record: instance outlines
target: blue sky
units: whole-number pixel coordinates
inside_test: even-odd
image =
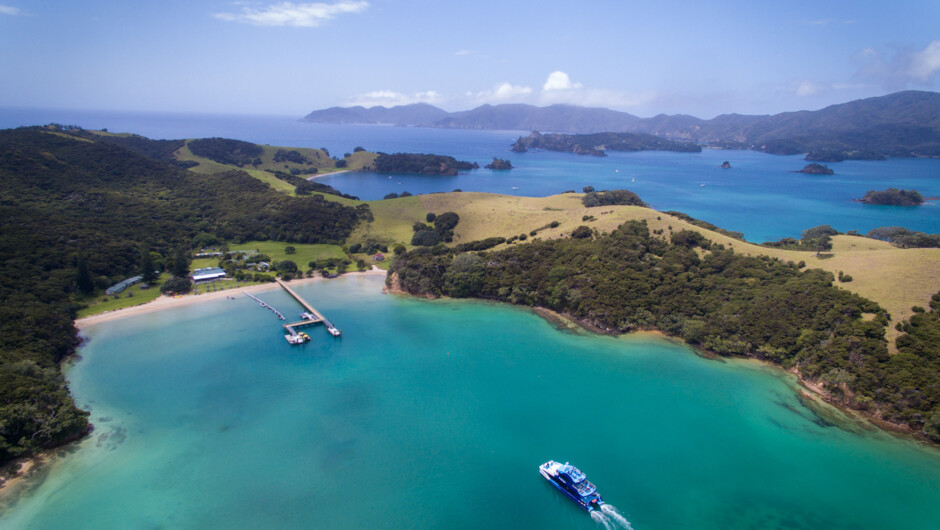
[[[827,105],[907,89],[940,90],[940,2],[930,0],[809,2],[701,1],[433,1],[342,0],[319,3],[197,0],[149,2],[106,0],[0,0],[0,105],[18,107],[296,115],[331,106],[398,104],[424,101],[449,110],[465,110],[484,103],[569,103],[614,108],[643,116],[682,113],[708,118],[726,112],[755,114],[821,108]]]

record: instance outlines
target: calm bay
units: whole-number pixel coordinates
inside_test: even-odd
[[[432,301],[381,295],[381,279],[352,276],[298,288],[346,332],[338,341],[316,328],[308,345],[290,348],[283,340],[279,323],[245,297],[136,316],[82,330],[89,339],[67,376],[78,404],[91,412],[96,431],[49,467],[44,480],[0,515],[3,528],[259,528],[506,528],[511,527],[596,528],[598,524],[548,485],[536,472],[539,464],[551,458],[578,464],[635,528],[940,528],[940,451],[884,433],[826,407],[804,403],[792,377],[756,362],[703,360],[683,345],[648,336],[613,338],[559,330],[523,308],[473,301]],[[917,208],[875,207],[851,202],[869,189],[914,188],[926,196],[940,196],[940,160],[830,163],[837,175],[825,177],[789,173],[805,165],[803,159],[742,151],[705,151],[701,153],[614,153],[603,159],[548,152],[510,153],[506,150],[521,131],[475,131],[305,124],[292,118],[63,113],[0,110],[0,127],[58,122],[164,138],[226,137],[283,146],[326,147],[337,156],[360,145],[372,150],[441,153],[484,164],[494,156],[509,158],[517,168],[504,173],[480,169],[453,177],[348,173],[322,179],[344,192],[375,200],[391,192],[481,191],[539,197],[585,186],[632,189],[656,209],[680,211],[759,241],[798,236],[803,229],[824,223],[846,231],[894,225],[934,233],[940,230],[940,211],[935,201]],[[259,295],[289,315],[301,310],[285,293],[274,290]],[[732,163],[730,171],[717,168],[724,159]]]
[[[525,309],[476,301],[431,301],[381,294],[382,278],[351,276],[297,287],[345,331],[338,341],[316,327],[307,346],[291,347],[284,342],[277,319],[248,298],[226,299],[128,318],[84,329],[89,341],[67,374],[78,403],[91,411],[96,432],[52,466],[47,478],[3,515],[0,524],[7,528],[279,527],[284,528],[596,528],[595,522],[541,479],[536,466],[549,459],[570,460],[586,471],[599,490],[637,528],[899,528],[940,526],[940,452],[848,419],[827,407],[806,407],[788,374],[754,362],[705,360],[684,346],[650,336],[614,338],[560,330]],[[282,290],[258,294],[286,314],[301,310]]]

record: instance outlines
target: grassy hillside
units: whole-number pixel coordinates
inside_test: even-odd
[[[842,288],[875,301],[889,312],[895,322],[910,318],[913,306],[926,307],[932,295],[940,291],[940,249],[900,249],[880,241],[854,236],[835,236],[833,250],[817,257],[815,253],[768,248],[734,239],[651,209],[633,206],[607,206],[588,208],[582,207],[580,194],[564,194],[541,198],[505,196],[486,193],[464,192],[436,194],[369,202],[376,220],[356,228],[348,241],[354,242],[370,237],[408,244],[413,233],[410,226],[416,221],[423,221],[427,213],[457,212],[461,220],[455,229],[454,244],[496,236],[509,237],[544,227],[553,221],[560,222],[559,227],[540,230],[536,237],[544,239],[566,236],[578,226],[585,225],[603,232],[610,232],[628,220],[645,220],[653,231],[662,230],[662,236],[681,230],[694,230],[713,242],[722,244],[746,255],[775,257],[785,261],[804,262],[808,268],[819,268],[837,275],[840,271],[851,276],[854,281],[837,284]],[[897,334],[892,326],[888,332],[890,340]],[[582,221],[583,216],[593,216],[596,220]]]
[[[270,171],[285,171],[297,170],[306,171],[316,167],[317,173],[297,175],[303,178],[315,177],[343,171],[358,170],[371,166],[374,162],[376,154],[363,151],[355,153],[345,159],[346,167],[337,169],[335,161],[321,149],[303,148],[294,148],[264,145],[260,146],[261,154],[257,157],[261,163],[257,165],[250,164],[241,166],[223,163],[193,154],[188,145],[189,139],[186,144],[179,148],[174,154],[175,159],[182,162],[195,162],[199,164],[189,169],[197,173],[209,174],[236,169],[244,170],[257,179],[270,185],[275,190],[290,194],[294,194],[294,186],[275,177]],[[287,155],[292,159],[283,159],[284,153],[296,153],[296,155]],[[276,160],[280,152],[282,160]],[[307,162],[297,162],[303,159]]]

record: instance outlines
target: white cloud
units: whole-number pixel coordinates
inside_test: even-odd
[[[270,5],[260,9],[248,7],[242,7],[242,13],[217,13],[212,16],[221,20],[232,22],[239,22],[263,26],[279,26],[316,27],[340,14],[363,12],[369,5],[367,1],[342,1],[334,4],[318,3],[305,3],[295,4],[288,1]]]
[[[908,71],[909,75],[922,81],[926,81],[940,70],[940,40],[931,42],[924,50],[912,54],[910,65]]]
[[[475,104],[490,103],[503,103],[513,101],[520,101],[525,99],[530,96],[533,92],[532,88],[525,86],[513,85],[508,82],[504,82],[495,86],[491,89],[478,92],[467,92],[468,99]]]
[[[567,73],[560,71],[555,71],[550,73],[543,86],[543,91],[579,89],[583,87],[581,83],[573,83]]]
[[[470,50],[460,50],[454,53],[454,55],[459,56],[471,55],[475,53],[474,51]]]
[[[803,97],[812,95],[817,93],[821,90],[820,86],[807,80],[801,80],[803,81],[796,82],[793,87],[793,90],[797,96]]]
[[[656,94],[650,91],[638,93],[606,89],[586,88],[582,83],[572,81],[567,73],[560,71],[551,72],[543,85],[539,98],[540,104],[567,104],[585,106],[594,106],[616,108],[633,107],[651,102],[656,98]]]
[[[21,10],[18,8],[12,6],[0,5],[0,14],[7,15],[17,15],[21,14]]]
[[[940,70],[940,40],[934,40],[920,50],[901,49],[896,51],[887,58],[875,50],[869,48],[860,51],[858,55],[863,65],[857,74],[861,77],[877,82],[892,90],[902,89],[915,85],[920,86],[931,85]]]
[[[367,107],[376,106],[385,106],[387,107],[417,103],[425,103],[434,104],[440,101],[441,95],[437,92],[432,90],[416,93],[410,95],[389,90],[378,90],[352,97],[349,101],[349,105],[359,105]]]

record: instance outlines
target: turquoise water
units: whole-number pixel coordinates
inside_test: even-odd
[[[564,332],[522,308],[471,301],[432,301],[381,295],[382,278],[346,277],[297,288],[345,332],[338,341],[315,327],[306,346],[288,347],[273,316],[245,297],[138,316],[87,328],[88,341],[68,375],[77,402],[91,410],[96,433],[54,466],[48,478],[0,519],[3,528],[599,528],[596,522],[541,479],[536,467],[548,459],[576,462],[636,529],[765,528],[940,528],[940,452],[803,406],[788,375],[752,362],[715,362],[697,357],[684,346],[649,337],[619,339]],[[302,309],[284,293],[275,289],[258,295],[289,316]]]
[[[511,142],[528,131],[481,131],[300,123],[295,117],[156,114],[0,108],[0,128],[50,123],[77,124],[90,129],[107,128],[114,132],[131,132],[157,139],[221,136],[272,145],[328,148],[333,155],[341,156],[359,146],[376,151],[438,153],[480,163],[481,168],[452,177],[348,173],[324,178],[325,182],[344,192],[369,200],[380,199],[390,192],[433,193],[457,189],[527,196],[545,196],[590,185],[598,189],[626,188],[635,192],[655,209],[680,211],[726,229],[743,232],[749,241],[760,242],[798,236],[806,229],[826,223],[841,231],[856,230],[863,233],[880,226],[900,226],[929,233],[940,233],[940,201],[931,201],[919,207],[870,206],[854,202],[868,191],[889,188],[916,189],[926,197],[940,197],[940,160],[896,159],[885,161],[848,161],[828,164],[837,173],[831,177],[792,173],[807,164],[800,156],[779,156],[747,151],[706,150],[701,153],[611,153],[605,159],[550,152],[509,153]],[[494,172],[481,167],[495,156],[511,159],[515,170]],[[717,167],[726,159],[733,165],[729,171]]]

